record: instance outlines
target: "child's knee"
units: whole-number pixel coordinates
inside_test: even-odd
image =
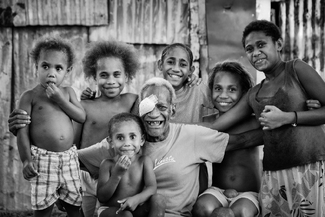
[[[193,216],[196,217],[206,217],[210,216],[213,211],[216,208],[212,204],[207,202],[206,200],[199,200],[201,199],[197,200],[193,207],[192,212]]]
[[[225,207],[220,207],[222,208],[216,208],[212,213],[210,216],[213,217],[235,217],[235,215],[233,211],[229,208]]]
[[[155,207],[159,207],[165,209],[166,205],[166,200],[165,196],[164,196],[160,194],[153,194],[155,195],[151,196],[150,201],[150,205]]]

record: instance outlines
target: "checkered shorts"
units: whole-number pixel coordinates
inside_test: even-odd
[[[47,208],[57,201],[58,198],[74,206],[81,206],[82,198],[81,180],[79,163],[76,148],[75,146],[64,152],[53,152],[42,149],[35,146],[31,146],[32,157],[35,167],[39,174],[39,176],[30,179],[31,187],[31,202],[33,210],[41,210]]]

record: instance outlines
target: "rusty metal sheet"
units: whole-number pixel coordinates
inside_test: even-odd
[[[9,153],[11,148],[10,135],[7,122],[10,111],[11,103],[11,88],[12,66],[12,33],[11,28],[0,28],[0,100],[0,118],[1,122],[0,129],[0,188],[0,209],[6,207],[6,202],[8,194],[8,189],[12,188],[13,186],[7,178],[7,174],[9,162]]]
[[[256,1],[254,0],[239,1],[229,0],[206,0],[206,8],[207,30],[208,44],[209,66],[210,70],[214,66],[216,62],[227,60],[229,59],[241,62],[252,75],[253,79],[256,80],[256,71],[248,61],[241,42],[242,32],[247,24],[255,19],[255,9]]]
[[[70,1],[62,0],[54,0],[56,1],[48,0],[8,0],[0,2],[0,9],[1,13],[0,20],[0,25],[5,26],[45,26],[68,25],[78,25],[89,26],[106,25],[109,23],[108,16],[109,16],[108,9],[108,5],[109,1],[105,0],[68,0]]]
[[[282,36],[284,40],[283,59],[287,60],[295,58],[300,58],[313,67],[320,74],[323,79],[325,79],[325,37],[324,32],[325,26],[325,3],[323,0],[305,1],[296,1],[293,0],[289,1],[279,2],[279,21],[278,25],[282,31]]]
[[[167,44],[175,42],[179,42],[189,44],[189,5],[188,1],[176,0],[140,0],[136,1],[126,0],[110,0],[110,25],[106,28],[110,36],[114,35],[115,39],[130,43],[153,44]]]

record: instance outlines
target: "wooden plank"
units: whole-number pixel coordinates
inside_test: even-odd
[[[144,43],[143,37],[144,33],[144,20],[143,5],[143,1],[141,0],[139,1],[135,1],[135,10],[134,21],[135,19],[134,26],[134,42],[139,43]]]
[[[321,58],[320,59],[320,69],[319,69],[322,76],[325,80],[324,66],[325,68],[325,36],[324,32],[325,26],[325,2],[321,0],[320,1],[320,7],[321,11],[320,12],[320,16],[319,25],[321,30],[320,31],[320,39],[321,47],[320,54],[319,54]]]
[[[177,8],[177,1],[167,0],[167,36],[167,44],[173,43],[175,40],[176,35],[175,26],[175,20],[176,14],[177,12],[175,8]]]
[[[0,28],[0,100],[0,107],[1,105],[0,114],[0,118],[1,122],[0,129],[0,196],[0,207],[6,207],[7,205],[8,190],[12,187],[8,181],[7,176],[8,165],[9,157],[9,151],[14,137],[9,132],[8,124],[7,122],[11,109],[11,88],[12,66],[12,32],[11,28]]]
[[[312,29],[313,27],[313,34],[312,38],[313,42],[313,46],[314,58],[313,57],[314,63],[314,68],[316,69],[320,69],[320,54],[321,48],[320,39],[320,35],[321,29],[319,24],[320,22],[320,2],[319,0],[315,0],[313,5],[312,6],[312,11],[314,11],[313,16]]]
[[[152,23],[152,13],[151,0],[143,0],[143,15],[144,13],[143,22],[143,39],[144,43],[152,43],[152,27],[151,29]]]

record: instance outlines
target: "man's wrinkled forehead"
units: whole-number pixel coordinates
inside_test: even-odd
[[[143,91],[142,98],[143,99],[151,95],[155,95],[157,98],[159,102],[171,102],[171,94],[167,87],[163,86],[157,86],[151,85],[153,86],[149,86]]]

